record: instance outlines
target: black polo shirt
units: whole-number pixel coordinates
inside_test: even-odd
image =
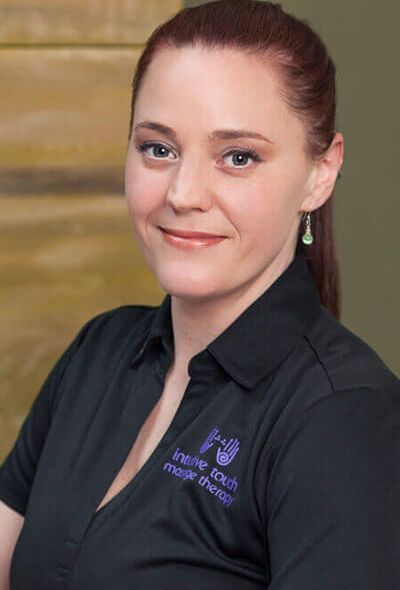
[[[192,357],[188,367],[190,379],[174,419],[150,458],[131,481],[95,515],[95,511],[130,450],[142,424],[161,395],[166,372],[172,360],[174,345],[168,294],[159,307],[127,304],[92,317],[80,330],[47,377],[22,426],[15,443],[0,470],[0,499],[26,517],[11,561],[11,590],[165,590],[399,590],[400,580],[400,381],[366,343],[346,328],[322,307],[303,253],[299,248],[292,262],[279,278],[202,351]]]

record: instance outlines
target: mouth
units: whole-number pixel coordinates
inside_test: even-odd
[[[225,236],[220,235],[206,232],[201,232],[181,230],[170,228],[165,228],[161,226],[158,226],[160,230],[169,234],[184,238],[191,239],[191,238],[196,239],[224,238]]]
[[[226,236],[222,236],[205,232],[197,232],[165,228],[158,226],[166,242],[171,245],[179,248],[189,250],[187,249],[206,248],[218,244],[226,239]]]

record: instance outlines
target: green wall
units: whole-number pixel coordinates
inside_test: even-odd
[[[399,43],[398,24],[400,16],[400,4],[395,0],[387,0],[382,4],[366,0],[338,0],[331,2],[324,0],[284,0],[280,3],[286,11],[306,20],[323,37],[337,66],[338,104],[337,130],[343,133],[345,140],[345,153],[342,178],[335,190],[335,221],[337,242],[342,281],[342,322],[372,346],[396,374],[400,375],[400,316],[399,312],[400,292],[399,262],[400,240],[399,236],[400,202],[397,188],[400,182],[399,123],[398,109],[400,104],[398,67]],[[186,7],[205,3],[197,0],[186,0]]]

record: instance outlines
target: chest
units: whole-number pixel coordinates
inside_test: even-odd
[[[94,412],[82,412],[82,406],[59,405],[55,423],[49,437],[30,501],[28,525],[15,562],[13,577],[20,576],[16,588],[23,587],[23,577],[36,576],[38,588],[48,575],[48,589],[55,587],[59,575],[74,575],[74,587],[105,589],[117,584],[119,588],[165,586],[166,563],[169,569],[176,564],[177,580],[181,580],[182,560],[189,562],[193,578],[182,582],[182,588],[202,587],[205,569],[211,577],[211,586],[216,588],[233,587],[234,576],[247,570],[252,578],[256,570],[264,577],[264,557],[260,514],[261,504],[256,506],[254,474],[264,437],[265,414],[256,402],[232,382],[216,384],[193,378],[188,386],[177,382],[166,386],[158,377],[143,370],[126,374],[126,382],[118,381]],[[39,568],[33,546],[48,548]],[[265,477],[260,472],[260,496],[264,497]],[[79,382],[79,398],[86,391]],[[71,431],[75,435],[66,441],[66,433]],[[93,512],[105,507],[94,519]]]
[[[166,382],[162,395],[145,420],[130,450],[119,471],[112,482],[101,502],[98,506],[96,512],[107,503],[127,485],[136,475],[149,458],[158,445],[164,434],[168,429],[179,406],[185,389],[186,383],[185,381],[175,379],[171,376]]]

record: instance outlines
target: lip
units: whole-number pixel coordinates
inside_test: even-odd
[[[200,239],[205,238],[203,239],[216,238],[224,238],[225,236],[218,235],[205,232],[200,232],[181,230],[171,228],[166,228],[159,226],[162,231],[167,233],[173,235],[184,238],[196,238]]]
[[[172,233],[159,226],[160,231],[165,241],[171,245],[183,249],[197,249],[210,247],[219,243],[227,238],[224,236],[219,236],[212,234],[206,234],[202,232],[188,232],[181,230],[173,230],[179,233]]]

